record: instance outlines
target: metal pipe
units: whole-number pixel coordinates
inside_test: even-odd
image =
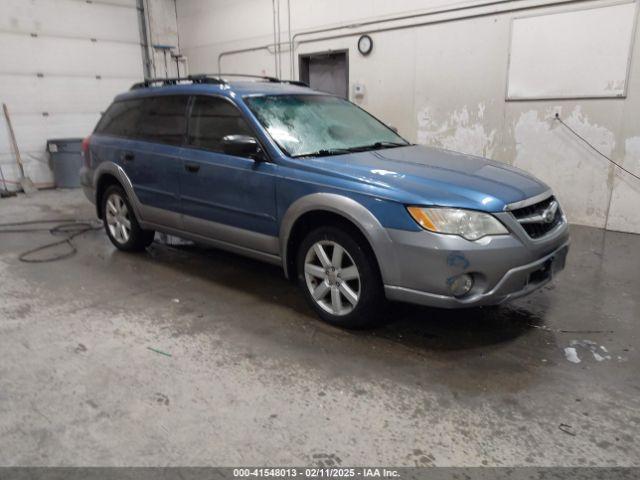
[[[152,23],[151,22],[151,15],[150,10],[148,6],[148,0],[142,0],[144,9],[144,12],[146,12],[146,19],[148,38],[148,46],[153,45],[153,38],[151,28]],[[156,64],[155,51],[150,50],[150,59],[151,63],[150,68],[153,67],[153,77],[157,77]]]
[[[380,28],[372,30],[361,30],[354,32],[347,32],[342,34],[299,41],[305,43],[335,39],[366,33],[375,33],[419,27],[428,25],[445,23],[489,16],[565,5],[577,3],[592,2],[601,0],[565,0],[563,1],[503,9],[493,10],[489,12],[471,14],[445,19]],[[525,0],[496,0],[479,4],[457,7],[452,7],[434,11],[355,23],[353,24],[337,26],[294,34],[290,43],[290,55],[293,61],[296,45],[296,38],[301,36],[362,27],[376,24],[402,20],[462,11],[516,2],[520,2]],[[222,52],[218,55],[218,65],[220,65],[220,60],[225,56],[253,51],[268,50],[271,44],[260,46]]]
[[[290,49],[295,51],[295,42],[297,38],[302,36],[335,31],[348,28],[350,29],[396,21],[407,20],[428,16],[450,13],[472,9],[498,5],[506,3],[510,3],[525,0],[493,0],[491,1],[472,5],[468,5],[457,7],[451,7],[427,12],[410,14],[361,22],[345,25],[336,26],[296,33],[293,37],[290,43]]]
[[[180,52],[180,38],[178,22],[178,21],[177,0],[174,0],[174,10],[176,22],[176,34],[177,42],[178,52]]]
[[[566,0],[558,2],[517,7],[501,10],[494,10],[487,12],[470,14],[447,19],[433,20],[422,22],[382,28],[362,30],[355,32],[350,32],[329,36],[298,41],[298,44],[329,40],[367,33],[379,33],[391,31],[401,30],[419,27],[453,22],[504,14],[536,9],[561,6],[578,3],[593,2],[602,0]],[[508,1],[523,1],[521,0],[505,0]]]
[[[282,52],[281,45],[281,18],[280,0],[277,0],[277,20],[278,36],[277,34],[278,44],[277,55],[278,59],[279,75],[276,76],[279,78],[282,76],[282,61],[281,50]]]
[[[355,28],[382,23],[422,17],[425,16],[449,13],[490,6],[524,0],[493,0],[485,3],[460,7],[454,7],[421,13],[387,18],[355,23],[353,24],[330,27],[297,33],[291,36],[291,30],[289,27],[289,44],[291,64],[291,79],[295,79],[294,74],[295,42],[297,38],[302,36],[340,30],[350,28]],[[222,57],[229,55],[261,50],[268,49],[269,45],[221,52],[218,57],[219,71],[220,69],[220,61]],[[275,33],[275,16],[274,19],[274,49],[276,44]],[[275,11],[275,0],[272,0],[273,4],[273,8]],[[324,40],[322,38],[313,40]]]
[[[166,50],[163,50],[164,62],[165,74],[165,78],[168,78],[168,65],[167,61]]]
[[[289,46],[291,46],[292,41],[291,20],[291,15],[290,0],[287,0],[287,8],[288,30],[288,40]],[[290,75],[289,78],[294,80],[294,73],[293,75],[294,67],[294,58],[293,51],[290,47]]]
[[[142,41],[141,45],[143,64],[143,74],[144,78],[149,78],[151,75],[150,67],[149,44],[149,39],[148,35],[144,4],[144,0],[137,0],[139,28],[139,34]]]
[[[275,54],[275,49],[273,53],[270,49],[275,48],[274,44],[270,44],[253,47],[231,50],[222,52],[218,55],[218,59],[217,63],[218,67],[218,75],[221,71],[221,60],[226,56],[243,53],[246,53],[263,50],[267,50],[270,53]]]
[[[277,41],[276,36],[276,28],[275,7],[275,0],[272,0],[272,5],[273,27],[273,31],[274,43],[273,41],[274,50],[276,49],[276,45]],[[277,56],[274,56],[274,58],[275,76],[278,77],[278,65]]]

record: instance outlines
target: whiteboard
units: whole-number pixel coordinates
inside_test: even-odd
[[[635,28],[637,3],[635,1],[602,7],[517,18],[512,19],[507,89],[507,100],[527,100],[538,99],[624,97],[626,93],[629,66]]]

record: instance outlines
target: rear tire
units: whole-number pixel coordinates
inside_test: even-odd
[[[383,316],[386,302],[382,282],[375,257],[366,241],[354,232],[330,226],[324,226],[311,231],[303,240],[298,250],[296,262],[298,281],[305,297],[313,309],[325,322],[340,327],[351,329],[359,329],[370,328],[380,323]]]
[[[107,188],[102,197],[102,212],[103,222],[107,235],[115,247],[123,251],[142,251],[152,243],[154,238],[155,232],[152,230],[145,230],[140,227],[130,203],[125,192],[121,186],[117,185],[112,185]]]

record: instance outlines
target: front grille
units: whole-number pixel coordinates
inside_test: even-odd
[[[554,201],[557,204],[555,197],[551,196],[540,202],[521,208],[510,211],[526,232],[532,238],[540,238],[552,230],[557,226],[563,222],[563,218],[561,210],[558,204],[554,217],[545,219],[544,214],[550,207]]]

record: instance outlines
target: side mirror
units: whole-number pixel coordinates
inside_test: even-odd
[[[222,138],[222,148],[224,153],[235,156],[252,158],[256,160],[263,160],[263,155],[260,146],[255,138],[247,135],[228,135]]]

